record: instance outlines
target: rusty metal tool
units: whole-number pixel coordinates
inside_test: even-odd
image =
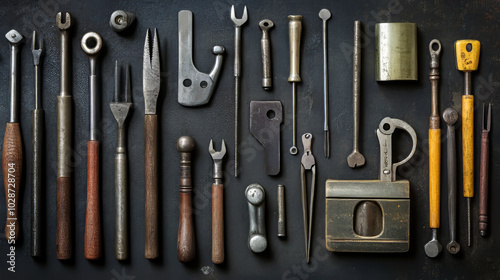
[[[70,49],[71,39],[69,35],[69,31],[72,24],[70,14],[66,12],[64,20],[61,12],[56,15],[56,24],[61,34],[61,63],[60,94],[57,98],[57,219],[56,242],[56,255],[59,260],[71,259],[72,255],[72,211],[71,199],[72,195],[72,164],[71,160],[72,150],[71,146],[72,140],[72,119],[73,115],[72,110],[71,50]]]
[[[313,155],[311,150],[312,146],[312,139],[313,137],[311,133],[306,133],[302,136],[302,140],[304,148],[304,153],[301,160],[301,195],[303,215],[304,225],[305,240],[306,254],[306,262],[309,263],[310,255],[310,247],[312,230],[313,220],[314,200],[315,190],[316,168],[315,159]],[[307,188],[306,171],[311,171],[312,179],[310,191],[310,195],[309,210],[307,208],[308,204],[307,199]]]
[[[177,250],[177,257],[180,262],[188,262],[193,260],[195,256],[194,231],[193,215],[192,210],[192,197],[193,189],[192,184],[191,169],[192,163],[191,165],[192,154],[195,149],[195,140],[190,136],[181,136],[177,142],[177,149],[180,154],[180,167],[181,171],[179,192],[180,190],[180,207],[178,235]]]
[[[241,60],[241,26],[247,21],[248,17],[247,11],[247,7],[245,5],[242,18],[236,18],[234,7],[232,4],[231,11],[231,18],[234,23],[235,29],[235,50],[234,67],[235,89],[235,113],[234,136],[235,144],[234,142],[235,150],[234,156],[235,158],[235,177],[238,177],[238,126],[239,106],[240,84]]]
[[[43,173],[43,168],[44,156],[43,152],[45,131],[44,130],[44,111],[42,107],[41,84],[41,59],[43,51],[43,40],[39,40],[38,49],[36,46],[36,32],[33,30],[32,45],[32,51],[35,74],[35,107],[31,112],[31,165],[30,169],[31,185],[31,244],[30,248],[32,257],[41,257],[43,253],[42,228],[42,213],[44,212],[42,203]]]
[[[215,264],[220,264],[224,262],[224,225],[223,194],[223,160],[226,150],[225,141],[222,140],[221,151],[215,151],[213,147],[213,142],[211,139],[209,146],[209,152],[213,160],[213,171],[212,176],[214,180],[212,187],[212,262]]]
[[[327,22],[331,16],[331,12],[327,9],[323,9],[319,11],[319,16],[323,23],[323,54],[324,84],[324,149],[325,157],[328,158],[330,157],[330,143],[329,120],[329,103],[328,66],[328,51]]]
[[[482,126],[481,143],[480,172],[480,185],[479,208],[479,228],[481,236],[485,237],[487,235],[488,223],[488,187],[489,165],[489,134],[491,127],[491,112],[492,104],[490,103],[486,112],[486,106],[484,103],[483,105]]]
[[[293,106],[292,111],[292,130],[293,135],[292,142],[292,146],[290,149],[290,154],[295,155],[299,152],[296,143],[296,83],[301,82],[300,71],[300,46],[301,42],[302,22],[302,15],[288,15],[289,23],[289,37],[290,59],[290,74],[287,82],[292,82],[292,102]]]
[[[22,186],[21,182],[23,163],[23,152],[21,135],[19,114],[20,110],[19,81],[19,46],[24,37],[17,31],[13,29],[5,35],[10,44],[11,49],[10,88],[10,115],[9,122],[7,123],[4,137],[2,157],[2,166],[6,203],[6,221],[5,236],[9,243],[13,240],[17,240],[20,232],[20,218],[18,215],[19,206],[22,200],[21,194]]]
[[[447,156],[448,200],[448,211],[449,221],[450,241],[446,247],[449,253],[456,254],[460,251],[460,246],[456,240],[456,223],[457,211],[456,207],[457,195],[457,186],[456,157],[456,150],[455,129],[454,125],[458,119],[458,112],[452,108],[447,108],[443,113],[443,119],[447,125]]]
[[[272,73],[271,46],[269,32],[274,26],[274,22],[268,19],[265,19],[259,22],[259,26],[262,31],[261,45],[262,61],[263,69],[262,86],[264,90],[272,90]]]
[[[130,75],[129,65],[126,65],[125,86],[120,98],[120,72],[118,66],[118,60],[115,63],[115,91],[113,100],[110,104],[111,110],[117,123],[117,144],[115,158],[115,198],[116,208],[115,231],[115,256],[117,260],[125,260],[129,257],[128,217],[129,205],[127,200],[128,186],[128,170],[127,166],[128,162],[127,149],[127,131],[126,122],[132,106],[131,94]]]
[[[159,255],[158,211],[158,116],[156,112],[157,102],[160,89],[160,69],[159,52],[157,30],[154,28],[153,42],[150,46],[150,32],[148,28],[145,40],[143,62],[143,89],[145,108],[144,131],[145,139],[145,259],[156,259]]]
[[[352,168],[364,166],[365,162],[365,158],[359,151],[359,133],[360,111],[361,78],[361,21],[354,21],[354,39],[353,62],[353,135],[353,149],[352,153],[348,156],[347,161],[348,165]]]
[[[90,138],[88,142],[87,194],[87,200],[86,219],[84,239],[84,254],[86,259],[91,260],[95,260],[101,258],[101,225],[100,208],[99,185],[99,130],[100,114],[99,110],[100,106],[99,101],[97,66],[99,53],[102,48],[103,41],[100,35],[95,32],[88,32],[82,37],[81,44],[82,50],[89,56],[90,72],[89,76],[90,110]]]
[[[463,195],[467,200],[467,234],[468,246],[471,247],[471,201],[474,194],[474,108],[474,99],[472,93],[472,85],[471,72],[477,70],[479,61],[480,51],[480,42],[476,40],[459,40],[455,42],[456,64],[458,70],[465,72],[465,93],[462,97],[462,137],[463,159]]]
[[[125,30],[131,26],[135,19],[135,15],[132,13],[121,10],[117,10],[112,13],[112,14],[110,18],[109,23],[113,30],[117,32],[121,32]]]
[[[426,255],[432,258],[437,256],[442,251],[442,246],[437,239],[437,231],[440,226],[440,176],[441,154],[441,139],[440,120],[438,111],[439,83],[439,62],[441,50],[441,44],[439,40],[433,39],[429,45],[429,50],[431,58],[430,63],[430,72],[429,77],[431,85],[431,115],[429,119],[429,199],[430,227],[432,230],[432,238],[424,247]]]

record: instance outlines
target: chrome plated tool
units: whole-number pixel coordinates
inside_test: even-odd
[[[221,151],[215,151],[213,147],[213,142],[211,139],[209,146],[209,152],[213,160],[213,171],[212,176],[214,180],[212,187],[212,262],[215,264],[220,264],[224,262],[224,213],[223,206],[224,202],[223,197],[223,187],[224,189],[223,180],[223,160],[226,150],[225,141],[222,139]]]
[[[312,146],[312,139],[313,137],[311,133],[306,133],[302,136],[302,140],[304,148],[304,153],[301,160],[301,195],[303,215],[304,225],[305,240],[306,256],[306,262],[309,263],[310,255],[310,247],[312,230],[313,220],[314,200],[315,190],[316,168],[315,159],[313,155],[311,150]],[[308,205],[307,198],[307,184],[306,171],[311,171],[312,176],[310,188],[310,193],[309,210],[307,209]]]
[[[41,59],[43,52],[43,40],[39,39],[38,50],[36,47],[36,32],[33,30],[32,45],[32,51],[35,74],[35,108],[31,112],[31,173],[30,171],[31,182],[31,256],[40,258],[43,254],[43,232],[42,215],[44,215],[42,200],[43,182],[43,174],[44,154],[43,150],[45,141],[44,140],[45,135],[44,112],[42,105],[41,63]]]
[[[259,26],[262,31],[261,46],[261,50],[263,70],[262,84],[263,90],[272,90],[272,70],[271,49],[271,45],[270,41],[269,30],[274,27],[274,22],[268,19],[265,19],[259,22]]]
[[[145,108],[144,130],[145,142],[145,238],[145,259],[156,259],[159,255],[158,209],[158,128],[157,101],[160,89],[160,69],[159,52],[157,32],[156,28],[154,32],[152,45],[150,45],[150,32],[148,28],[146,36],[144,48],[143,67],[143,89]]]
[[[323,49],[324,83],[324,149],[325,157],[328,158],[330,157],[330,142],[329,119],[329,109],[328,74],[328,51],[327,22],[331,16],[331,12],[327,9],[323,9],[319,12],[319,16],[323,23]]]
[[[127,135],[127,131],[126,122],[132,106],[131,94],[130,75],[129,66],[126,64],[125,79],[123,93],[120,92],[120,70],[118,66],[118,60],[115,63],[115,90],[113,100],[110,104],[110,108],[117,123],[117,144],[115,158],[115,237],[115,258],[118,260],[124,260],[128,259],[129,253],[129,241],[128,214],[129,204],[127,199],[128,191],[128,176]]]
[[[245,5],[242,18],[236,18],[235,14],[234,5],[231,8],[231,18],[234,23],[235,29],[235,52],[234,67],[235,89],[235,106],[234,141],[235,151],[234,155],[235,159],[235,177],[238,177],[238,129],[239,107],[240,84],[241,66],[241,26],[246,22],[248,17],[247,12],[247,8]]]

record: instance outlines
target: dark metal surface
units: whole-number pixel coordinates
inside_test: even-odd
[[[490,156],[490,202],[500,200],[500,192],[494,183],[500,181],[500,133],[500,93],[500,40],[496,34],[500,27],[500,9],[495,1],[346,1],[269,1],[257,0],[244,2],[175,0],[171,1],[77,1],[63,0],[35,1],[4,1],[0,10],[0,35],[14,28],[29,40],[34,29],[44,39],[43,88],[46,131],[45,189],[45,257],[37,261],[29,256],[29,189],[26,184],[22,194],[22,234],[16,245],[16,274],[7,271],[8,245],[0,236],[0,279],[59,278],[70,279],[147,279],[171,277],[178,279],[296,279],[348,278],[409,279],[491,279],[500,277],[498,251],[500,247],[500,203],[490,203],[490,231],[487,239],[474,234],[472,247],[464,246],[457,256],[442,252],[436,259],[427,258],[422,248],[429,239],[427,204],[428,200],[427,119],[431,111],[430,86],[428,79],[428,44],[434,37],[442,42],[439,110],[452,107],[460,111],[464,74],[456,70],[453,44],[457,39],[474,38],[482,42],[480,67],[472,76],[477,128],[481,127],[480,108],[482,103],[493,102]],[[328,252],[325,247],[325,194],[324,183],[327,178],[364,180],[378,178],[379,152],[375,130],[382,119],[387,116],[403,119],[415,129],[419,138],[416,156],[398,171],[398,179],[408,179],[411,183],[410,252],[402,254],[345,254]],[[317,157],[317,195],[310,265],[305,265],[300,200],[300,157],[289,155],[288,149],[291,145],[291,86],[287,81],[289,68],[288,15],[303,14],[301,73],[303,83],[297,83],[297,134],[310,132],[319,137],[323,132],[322,23],[317,14],[323,7],[333,12],[328,27],[329,43],[330,97],[331,158]],[[56,175],[57,167],[56,106],[60,83],[60,33],[53,20],[59,11],[71,13],[70,50],[73,61],[71,91],[74,117],[72,169],[82,170],[74,173],[73,261],[62,263],[56,259]],[[160,259],[152,262],[144,258],[144,104],[142,89],[142,53],[146,28],[157,27],[161,51],[161,88],[157,111],[160,117],[159,152]],[[86,195],[86,144],[88,137],[88,58],[79,48],[80,39],[88,31],[98,31],[106,43],[101,56],[102,90],[101,161],[102,187],[103,259],[96,263],[85,261],[83,253]],[[240,177],[234,179],[231,142],[227,142],[228,159],[225,163],[226,257],[224,265],[216,266],[211,263],[211,209],[212,161],[205,148],[210,139],[233,139],[234,103],[233,57],[234,29],[229,13],[232,3],[239,12],[247,4],[249,17],[242,39],[240,161]],[[131,65],[133,112],[130,117],[128,149],[130,177],[130,262],[118,262],[114,256],[115,213],[114,206],[114,153],[116,146],[116,123],[108,106],[113,94],[113,72],[115,59]],[[177,104],[178,40],[177,14],[184,8],[194,12],[194,60],[200,71],[209,72],[214,62],[211,47],[216,44],[227,46],[227,52],[214,95],[205,107],[187,108]],[[419,80],[414,82],[375,83],[374,26],[375,22],[402,22],[417,22],[418,42]],[[179,213],[178,170],[176,140],[182,135],[191,135],[199,143],[193,163],[193,205],[197,256],[191,264],[180,264],[176,258],[177,222]],[[264,160],[261,146],[248,130],[249,104],[253,100],[281,100],[284,108],[281,173],[273,177],[266,175],[259,166]],[[367,160],[362,168],[353,170],[346,165],[346,158],[352,150],[352,28],[354,20],[363,21],[362,62],[360,147]],[[248,228],[248,211],[244,190],[250,183],[260,183],[266,190],[268,247],[264,253],[254,254],[247,248]],[[25,155],[29,155],[30,115],[34,102],[33,88],[34,80],[31,52],[25,44],[20,50],[20,115]],[[259,21],[266,17],[275,22],[272,36],[273,91],[266,92],[261,87],[262,70]],[[0,45],[0,118],[3,124],[9,120],[9,95],[10,47],[4,39]],[[275,188],[279,184],[286,184],[287,238],[277,238],[277,196]],[[109,25],[110,14],[119,8],[136,14],[136,23],[118,35]],[[408,136],[403,133],[394,136],[393,142],[399,154],[406,155],[412,145]],[[457,228],[465,227],[466,201],[460,194],[457,198]],[[449,243],[448,216],[444,211],[441,216],[440,242]],[[462,189],[461,163],[457,164],[457,188]],[[465,231],[456,233],[459,244],[466,244]],[[5,203],[0,203],[0,222],[5,216]],[[320,151],[324,143],[315,140],[313,150]],[[478,199],[472,199],[473,214],[478,212]],[[461,142],[461,125],[457,125],[457,141]],[[475,153],[477,170],[479,171],[479,153]],[[448,202],[442,196],[441,205],[444,210]],[[447,186],[447,177],[442,174],[442,185]],[[446,170],[446,163],[442,154],[442,170]],[[0,125],[0,142],[5,129]],[[473,231],[478,232],[478,223],[473,223]],[[29,182],[27,171],[23,182]],[[475,183],[479,187],[479,172]]]

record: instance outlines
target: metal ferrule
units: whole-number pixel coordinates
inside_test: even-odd
[[[213,178],[215,183],[220,184],[222,183],[223,175],[222,160],[218,162],[214,162],[213,171]],[[218,180],[221,183],[217,183]]]
[[[180,154],[180,168],[181,172],[180,181],[180,186],[179,188],[180,192],[191,192],[192,190],[191,168],[191,153],[183,152],[181,153]]]
[[[90,98],[90,141],[94,141],[98,140],[98,110],[99,106],[97,93],[98,93],[97,85],[96,64],[96,57],[91,57],[89,61],[90,63],[90,74],[89,78]]]
[[[19,123],[19,101],[17,81],[19,59],[18,50],[18,46],[11,43],[11,74],[10,72],[11,78],[11,88],[10,111],[10,123]]]
[[[72,127],[71,123],[72,109],[72,96],[57,96],[57,150],[58,148],[57,157],[58,157],[57,164],[57,177],[70,177],[71,173],[71,145]]]

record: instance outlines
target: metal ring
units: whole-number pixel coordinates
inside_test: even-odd
[[[102,39],[100,35],[98,33],[94,32],[87,32],[82,38],[81,43],[81,47],[83,51],[89,55],[94,55],[98,54],[102,47]],[[95,41],[95,46],[92,48],[88,48],[87,43],[89,39],[94,39]]]

